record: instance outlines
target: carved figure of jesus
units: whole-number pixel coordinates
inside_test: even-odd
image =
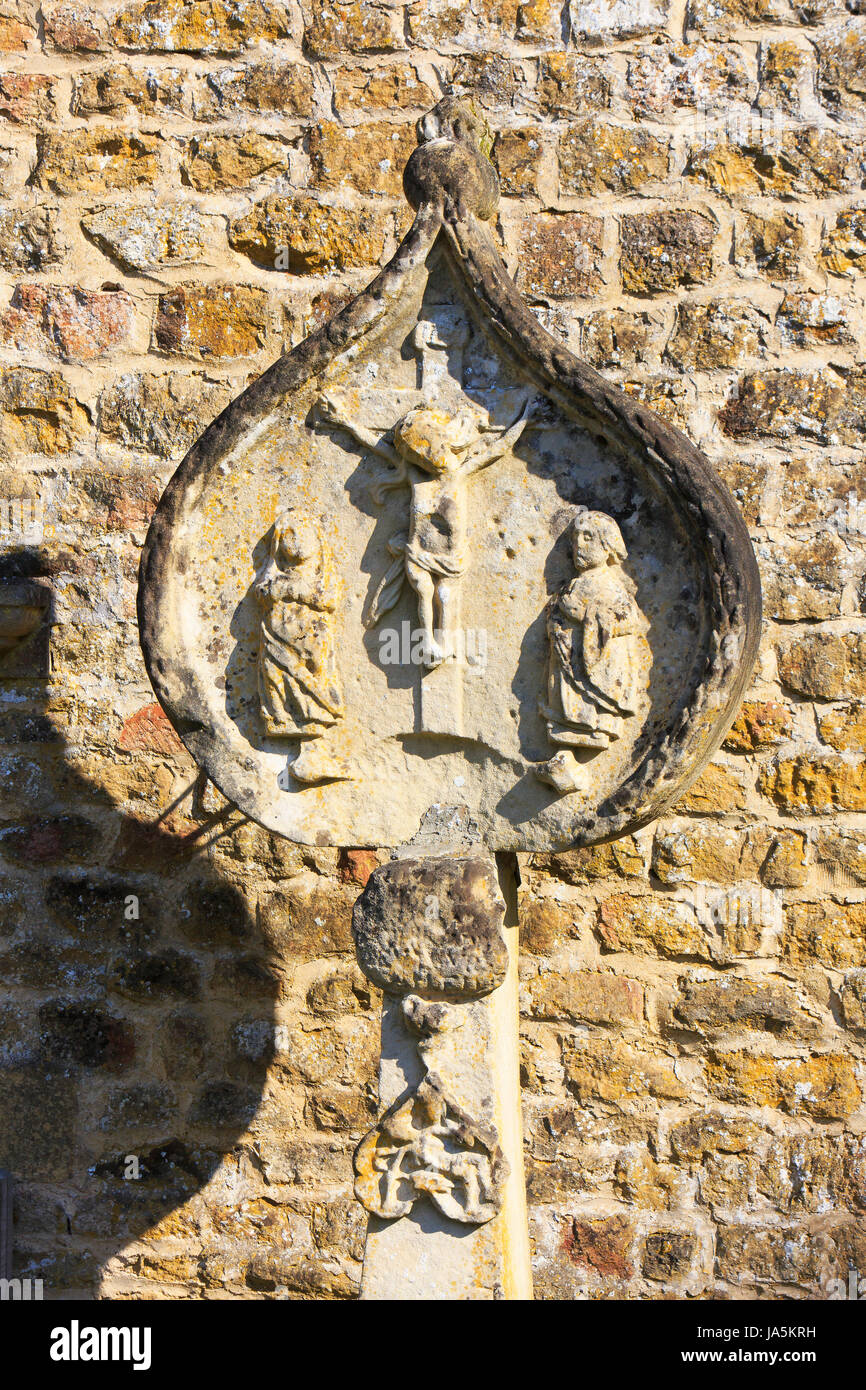
[[[371,626],[398,601],[404,576],[417,594],[420,623],[424,634],[424,664],[433,668],[455,652],[455,611],[458,583],[470,564],[466,479],[503,456],[516,442],[528,421],[528,403],[510,428],[492,427],[469,410],[450,412],[422,404],[407,413],[390,430],[391,441],[347,419],[335,397],[325,395],[318,402],[319,413],[324,422],[346,428],[358,442],[389,464],[396,471],[374,491],[374,500],[381,502],[385,491],[408,484],[411,492],[408,533],[392,537],[388,549],[395,559],[373,598],[366,624]]]

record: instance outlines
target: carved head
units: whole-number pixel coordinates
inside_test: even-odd
[[[429,473],[440,474],[457,470],[470,446],[478,440],[482,427],[479,420],[466,411],[450,414],[421,404],[399,421],[394,430],[394,441],[398,450],[407,460]]]
[[[604,513],[580,508],[567,529],[575,568],[578,572],[608,563],[619,563],[627,557],[627,551],[619,527],[613,518]]]
[[[278,513],[274,523],[272,542],[272,554],[275,561],[282,567],[290,567],[314,557],[320,549],[320,537],[315,524],[298,508],[287,508]]]

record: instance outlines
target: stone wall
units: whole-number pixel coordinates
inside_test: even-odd
[[[42,578],[54,591],[49,666],[38,643],[0,660],[3,807],[0,831],[0,1159],[15,1173],[18,1274],[44,1279],[47,1295],[352,1298],[359,1279],[364,1219],[351,1194],[351,1149],[376,1112],[377,1000],[352,963],[349,911],[377,853],[298,849],[244,822],[205,784],[153,703],[138,648],[134,601],[138,550],[160,488],[197,433],[234,394],[368,280],[409,222],[399,182],[416,118],[448,88],[472,94],[490,121],[504,195],[498,231],[509,267],[549,330],[692,435],[731,485],[751,524],[766,587],[765,636],[754,686],[723,751],[667,821],[616,845],[522,863],[526,1138],[538,1297],[829,1297],[853,1267],[866,1280],[866,624],[866,471],[857,454],[866,421],[864,123],[866,24],[853,0],[572,0],[421,0],[327,5],[229,0],[31,7],[0,3],[0,489],[3,499],[0,606],[16,578]]]

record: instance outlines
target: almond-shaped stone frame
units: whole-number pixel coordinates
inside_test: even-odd
[[[466,108],[447,98],[420,125],[422,143],[409,159],[404,176],[405,193],[417,214],[391,262],[345,309],[278,361],[224,410],[191,448],[167,486],[152,521],[142,555],[138,599],[140,637],[150,680],[161,705],[195,760],[230,798],[235,800],[218,761],[187,657],[173,642],[173,605],[184,594],[183,574],[200,560],[183,541],[185,519],[194,512],[209,480],[254,425],[324,369],[330,361],[380,325],[413,286],[438,240],[501,352],[568,417],[614,452],[676,511],[691,540],[703,584],[697,601],[704,606],[710,638],[704,663],[662,737],[640,744],[632,773],[584,822],[579,844],[620,837],[657,817],[689,787],[722,741],[735,716],[757,654],[761,622],[761,591],[757,564],[745,523],[734,499],[705,456],[681,433],[577,358],[542,327],[506,273],[487,224],[498,206],[498,178],[478,143],[479,124]]]

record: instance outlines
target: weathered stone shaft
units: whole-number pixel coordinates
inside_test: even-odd
[[[493,856],[478,851],[467,855],[399,859],[375,871],[355,907],[353,926],[359,963],[369,978],[385,989],[379,1086],[383,1115],[355,1151],[356,1195],[370,1213],[361,1297],[373,1300],[531,1299],[519,1096],[516,928],[505,925],[507,909]]]

